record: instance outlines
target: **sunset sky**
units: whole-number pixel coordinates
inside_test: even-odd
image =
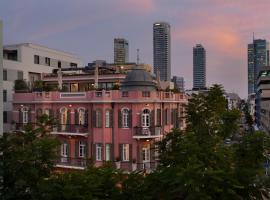
[[[86,64],[97,59],[102,59],[113,63],[113,38],[118,37],[124,37],[129,41],[130,61],[136,61],[136,49],[140,48],[140,61],[153,65],[153,35],[152,27],[154,22],[159,21],[169,22],[171,26],[172,64],[172,75],[184,76],[187,90],[192,87],[192,47],[200,42],[206,49],[207,65],[207,85],[218,83],[223,84],[227,92],[236,92],[244,99],[247,95],[247,44],[252,41],[252,33],[255,32],[255,38],[270,39],[270,0],[45,0],[0,0],[0,17],[4,23],[4,44],[31,42],[77,54]]]

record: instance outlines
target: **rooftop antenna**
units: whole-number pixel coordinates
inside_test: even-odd
[[[137,65],[139,65],[139,49],[137,49]]]

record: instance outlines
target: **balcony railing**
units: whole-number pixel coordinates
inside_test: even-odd
[[[154,127],[135,127],[134,130],[133,138],[153,138],[160,137],[161,133],[161,127],[157,126],[152,126]]]
[[[90,160],[85,158],[78,158],[66,157],[63,157],[59,158],[56,162],[56,167],[64,168],[79,169],[84,169],[90,164]]]
[[[53,128],[52,132],[55,134],[67,133],[76,134],[87,134],[88,132],[88,124],[81,125],[79,124],[56,124],[58,125],[54,125]]]

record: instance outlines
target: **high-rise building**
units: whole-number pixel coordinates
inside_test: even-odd
[[[193,46],[193,88],[196,89],[205,89],[206,87],[206,52],[204,48],[201,44],[197,44],[194,48]]]
[[[3,72],[3,33],[2,22],[0,19],[0,71]],[[3,101],[1,101],[0,104],[0,114],[1,112],[0,117],[0,135],[4,134],[3,133]],[[3,73],[0,73],[0,91],[3,91]],[[3,99],[3,92],[0,92],[0,99]]]
[[[269,65],[269,42],[264,39],[253,39],[253,43],[249,44],[248,45],[248,94],[255,93],[256,93],[257,88],[256,84],[258,76],[258,74],[262,66],[263,67]]]
[[[174,83],[174,87],[183,92],[185,90],[184,85],[184,78],[183,77],[173,76],[172,81]]]
[[[163,22],[157,22],[153,24],[153,49],[154,69],[154,73],[157,74],[158,69],[160,73],[160,80],[165,81],[170,81],[171,79],[171,56],[170,35],[170,27],[169,23]]]
[[[122,64],[130,62],[129,61],[129,56],[128,41],[126,39],[122,38],[115,38],[114,41],[114,63],[118,64]]]

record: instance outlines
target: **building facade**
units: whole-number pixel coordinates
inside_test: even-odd
[[[161,81],[170,81],[171,79],[171,44],[170,31],[170,27],[169,23],[163,22],[158,22],[153,24],[153,45],[154,73],[157,74],[159,70],[159,72]]]
[[[14,91],[14,80],[26,80],[29,84],[30,90],[35,80],[41,80],[41,73],[51,73],[53,69],[62,68],[68,68],[72,67],[75,68],[82,65],[82,62],[76,55],[56,50],[39,45],[30,43],[21,43],[23,44],[7,45],[3,46],[3,98],[4,108],[3,117],[4,127],[4,131],[9,131],[11,126],[12,118],[12,95]]]
[[[269,64],[269,42],[263,39],[254,39],[252,44],[248,44],[248,94],[255,93],[256,93],[257,89],[256,90],[257,84],[257,80],[259,72],[261,68],[261,67],[268,66]]]
[[[206,52],[204,48],[201,44],[197,44],[194,48],[193,46],[193,89],[205,89],[206,87]]]
[[[0,22],[0,71],[3,71],[3,24],[1,19]],[[0,73],[0,91],[3,91],[3,73]],[[3,123],[0,123],[0,137],[3,133]],[[3,113],[3,103],[1,100],[0,105],[0,113]],[[0,122],[3,122],[3,114],[0,114]],[[0,92],[1,93],[0,95],[0,99],[3,99],[3,92]]]
[[[259,126],[262,129],[269,133],[270,133],[270,66],[264,66],[266,67],[261,67],[261,68],[258,74],[257,87],[257,91],[256,98],[255,102],[256,106],[255,112],[259,111],[261,113],[256,113],[256,122]],[[259,107],[259,109],[256,108]]]
[[[173,76],[172,81],[174,84],[174,88],[177,88],[179,91],[184,92],[185,90],[184,81],[184,77]]]
[[[184,116],[187,100],[184,93],[178,93],[159,91],[156,83],[150,74],[139,67],[129,72],[121,85],[119,90],[90,90],[82,92],[61,92],[57,91],[49,92],[14,93],[13,117],[16,122],[16,130],[28,123],[35,123],[36,116],[45,113],[58,119],[58,124],[52,129],[52,134],[57,136],[61,142],[61,157],[57,164],[58,169],[84,169],[89,159],[94,161],[95,166],[101,166],[107,161],[113,161],[117,168],[121,168],[128,171],[135,170],[151,170],[155,169],[158,163],[158,153],[156,150],[155,142],[159,140],[175,126],[183,130],[186,126]],[[80,79],[79,75],[73,82]]]
[[[114,41],[114,63],[117,64],[124,64],[129,62],[129,45],[127,40],[123,38],[115,38]]]

